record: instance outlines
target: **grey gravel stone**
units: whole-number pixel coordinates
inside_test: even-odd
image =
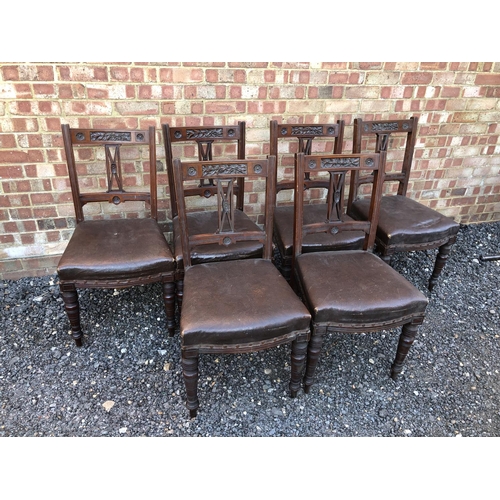
[[[159,284],[120,290],[81,289],[80,294],[81,317],[85,334],[83,348],[77,348],[68,332],[69,326],[58,290],[56,276],[0,281],[0,436],[407,436],[500,436],[499,390],[500,331],[498,318],[500,278],[500,261],[483,261],[480,256],[500,254],[500,223],[462,226],[447,264],[432,295],[426,287],[437,251],[397,254],[392,265],[430,299],[426,317],[397,383],[388,377],[400,329],[358,335],[332,334],[326,337],[317,371],[317,381],[307,396],[301,390],[294,400],[287,395],[290,372],[290,346],[282,346],[258,353],[227,355],[200,355],[199,410],[197,419],[188,419],[181,365],[179,336],[168,338]],[[116,403],[108,413],[101,405],[108,400]]]

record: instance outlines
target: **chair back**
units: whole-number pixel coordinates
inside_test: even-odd
[[[303,239],[307,234],[326,233],[336,234],[343,231],[363,231],[365,235],[363,249],[371,251],[374,245],[380,207],[380,201],[386,153],[382,150],[380,153],[364,154],[312,155],[296,154],[295,200],[294,237],[294,257],[298,257],[302,252]],[[345,218],[342,202],[342,193],[348,177],[360,172],[371,172],[374,187],[371,194],[369,217],[367,221],[358,221]],[[314,175],[323,172],[328,172],[330,185],[324,220],[319,222],[303,225],[304,196],[303,179],[306,174]]]
[[[185,270],[191,266],[191,251],[193,247],[206,244],[216,244],[223,245],[228,247],[240,241],[256,241],[263,244],[263,258],[270,260],[272,255],[272,235],[273,215],[275,199],[275,157],[270,156],[266,159],[260,160],[232,160],[181,162],[179,158],[174,159],[174,180],[177,199],[181,241],[184,265]],[[217,206],[219,225],[215,233],[189,235],[185,197],[190,195],[190,185],[201,183],[212,179],[214,191],[218,201]],[[264,181],[265,187],[264,218],[264,227],[262,231],[234,231],[234,212],[237,199],[235,188],[238,182],[254,181],[254,186],[259,184],[259,180]]]
[[[353,149],[353,153],[360,153],[367,150],[363,145],[363,139],[375,138],[374,152],[383,151],[389,151],[391,142],[396,140],[397,136],[404,141],[404,156],[399,168],[395,171],[385,172],[384,177],[384,182],[399,182],[397,194],[404,196],[406,195],[412,164],[417,133],[418,117],[411,117],[410,119],[404,120],[388,120],[364,121],[358,118],[354,120]],[[354,202],[359,192],[359,189],[362,184],[368,184],[373,182],[373,177],[369,176],[360,177],[357,173],[352,177],[348,203],[348,208]],[[390,158],[387,160],[389,164]]]
[[[212,161],[214,154],[214,143],[236,143],[236,159],[245,159],[245,122],[241,121],[235,126],[202,126],[172,127],[164,123],[162,127],[165,150],[167,172],[170,189],[170,202],[172,219],[178,215],[177,200],[174,178],[173,168],[174,156],[179,156],[173,154],[173,144],[184,143],[196,145],[198,161]],[[202,196],[208,198],[216,194],[217,189],[212,179],[201,179],[199,185],[185,191],[184,196]],[[243,211],[244,199],[244,183],[239,179],[234,189],[237,196],[237,208]],[[224,151],[224,158],[228,156],[228,147]]]
[[[84,221],[84,205],[95,202],[99,203],[106,202],[110,204],[117,205],[127,201],[140,201],[150,205],[150,216],[157,221],[157,184],[155,127],[151,126],[146,130],[122,130],[70,128],[69,124],[62,124],[62,132],[70,182],[77,223]],[[148,169],[141,169],[142,182],[147,186],[149,177],[149,191],[129,190],[127,174],[130,170],[135,174],[129,184],[135,187],[136,181],[136,175],[135,164],[128,169],[127,163],[137,163],[138,161],[144,165],[149,162]],[[96,171],[96,178],[87,183],[97,188],[101,187],[105,192],[92,191],[86,192],[80,191],[79,173],[92,174]],[[122,161],[121,149],[126,145],[136,149],[129,155],[134,158]],[[149,152],[146,162],[139,154],[142,148],[148,148]],[[80,149],[76,156],[86,165],[77,165],[75,158],[75,148]],[[96,147],[104,149],[104,162]],[[102,169],[95,166],[100,162],[104,163]],[[90,165],[91,159],[95,162]]]
[[[279,153],[279,142],[284,139],[288,139],[290,155],[282,155],[279,165],[286,169],[287,165],[293,172],[294,166],[294,158],[293,153],[302,153],[309,155],[313,153],[313,144],[319,143],[318,139],[322,139],[325,144],[321,153],[328,154],[328,148],[334,154],[341,154],[342,152],[345,121],[339,119],[336,123],[318,124],[280,124],[275,120],[271,120],[270,125],[270,155],[276,156],[278,163]],[[276,170],[276,186],[277,192],[289,189],[294,189],[295,184],[293,180],[284,178],[278,181],[278,167]],[[304,189],[319,188],[328,188],[328,184],[321,179],[311,180],[307,172],[304,184]],[[333,144],[329,144],[328,140],[333,141]]]

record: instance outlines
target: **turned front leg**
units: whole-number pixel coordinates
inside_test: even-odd
[[[291,365],[291,379],[289,387],[292,399],[296,397],[301,385],[301,381],[307,352],[307,334],[301,334],[292,342]]]
[[[60,286],[61,295],[64,303],[64,307],[70,323],[73,339],[78,347],[82,347],[82,334],[80,322],[80,315],[77,291],[75,285],[66,283],[61,283]]]
[[[176,297],[177,299],[178,313],[180,317],[182,307],[183,295],[183,280],[181,279],[176,282]]]
[[[432,291],[447,261],[451,248],[455,242],[455,237],[446,243],[439,247],[439,250],[436,259],[435,264],[432,275],[429,281],[428,288],[431,292]]]
[[[167,321],[167,326],[170,338],[173,337],[175,333],[175,284],[172,280],[172,282],[163,282],[163,298],[166,311]]]
[[[311,334],[311,338],[308,345],[306,371],[304,379],[304,392],[309,394],[310,388],[314,382],[315,371],[318,363],[324,338],[327,328],[314,325],[313,326]]]
[[[182,351],[182,360],[183,376],[186,390],[187,400],[186,405],[190,413],[190,418],[196,417],[199,405],[199,401],[197,396],[198,372],[199,355],[197,351]]]
[[[395,360],[391,368],[391,377],[394,381],[401,372],[408,352],[414,341],[418,331],[418,327],[422,322],[422,320],[413,320],[415,321],[403,325],[402,332],[399,339],[397,351]]]

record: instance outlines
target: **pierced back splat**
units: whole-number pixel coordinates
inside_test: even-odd
[[[219,225],[217,233],[228,232],[226,231],[234,232],[234,212],[235,208],[233,200],[233,189],[234,179],[217,179],[218,210],[219,220]],[[224,229],[225,222],[229,225],[229,229]],[[223,182],[227,182],[226,190],[224,188]]]
[[[214,141],[197,141],[198,153],[198,157],[200,161],[213,161],[213,150],[212,146]],[[214,186],[214,182],[213,179],[200,179],[199,187],[210,186]]]
[[[327,208],[327,218],[328,222],[341,221],[344,211],[344,198],[342,195],[344,189],[345,183],[346,172],[334,173],[336,172],[330,172],[330,186],[328,191]]]
[[[123,187],[121,166],[120,153],[120,145],[105,145],[106,167],[108,182],[108,188],[107,192],[124,192]],[[113,185],[116,180],[117,189],[113,189]]]

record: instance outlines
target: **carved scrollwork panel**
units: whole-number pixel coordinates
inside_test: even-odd
[[[327,169],[330,168],[347,168],[345,169],[354,168],[360,168],[360,158],[321,158],[321,168]]]
[[[374,132],[397,131],[399,128],[398,122],[376,123],[376,122],[371,124],[371,131]]]
[[[186,129],[186,139],[200,139],[219,138],[223,138],[223,128],[218,128],[214,129]]]
[[[124,142],[131,142],[132,137],[130,132],[114,132],[112,131],[108,132],[92,131],[90,134],[90,140],[93,141],[109,142],[113,141]]]
[[[294,136],[315,135],[322,135],[323,131],[323,127],[321,126],[314,126],[308,125],[310,126],[293,126],[291,130],[291,134]]]
[[[229,164],[219,163],[221,164],[203,165],[202,168],[202,172],[203,176],[213,176],[228,175],[247,174],[247,164]]]

